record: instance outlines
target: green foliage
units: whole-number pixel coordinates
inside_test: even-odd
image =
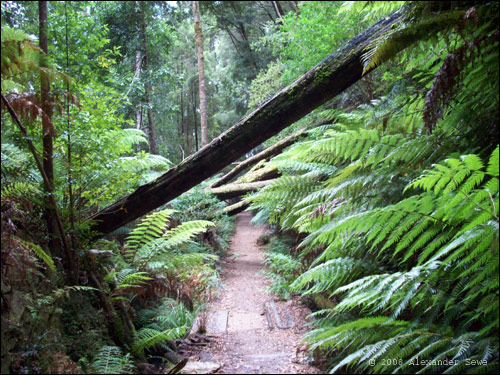
[[[114,263],[120,266],[120,270],[109,273],[104,280],[115,286],[112,294],[114,301],[131,300],[138,295],[151,294],[158,297],[157,293],[163,293],[174,286],[177,278],[185,279],[204,268],[204,263],[209,260],[216,260],[217,256],[205,253],[203,248],[196,248],[194,252],[189,251],[187,246],[195,236],[206,231],[209,226],[214,226],[211,222],[200,220],[186,222],[170,229],[172,222],[171,215],[176,211],[170,208],[147,215],[127,237],[124,250],[119,254],[115,255]]]
[[[130,261],[133,261],[137,251],[140,248],[151,241],[161,237],[164,233],[166,225],[167,225],[173,210],[163,210],[151,214],[144,218],[140,225],[139,225],[131,232],[127,238],[126,247],[125,258]]]
[[[92,361],[90,368],[92,373],[103,374],[126,374],[135,370],[135,365],[130,357],[130,353],[123,355],[122,351],[119,347],[113,346],[103,346]]]
[[[6,93],[12,90],[16,91],[23,88],[27,81],[37,77],[42,71],[52,81],[59,79],[64,81],[71,82],[70,78],[66,75],[48,68],[44,68],[40,67],[40,57],[44,52],[36,45],[28,34],[21,30],[2,25],[1,35],[2,51],[1,63],[2,85],[2,92]]]
[[[290,298],[291,292],[290,286],[298,275],[303,269],[302,263],[291,254],[291,249],[294,241],[285,237],[281,238],[272,238],[268,246],[269,252],[267,252],[265,262],[269,270],[266,273],[271,282],[270,290],[286,299]]]
[[[28,249],[32,250],[38,258],[44,262],[52,271],[55,271],[55,265],[53,260],[51,256],[44,251],[40,246],[31,242],[23,240],[17,237],[14,237],[18,242]]]
[[[338,2],[304,2],[300,8],[300,17],[291,11],[283,19],[283,23],[281,27],[284,48],[281,55],[287,62],[283,79],[285,85],[290,83],[313,67],[320,61],[330,54],[347,40],[363,30],[369,24],[362,20],[360,16],[354,13],[347,17],[340,10],[342,4]]]
[[[209,221],[197,220],[183,223],[174,228],[167,229],[167,225],[171,214],[175,211],[167,209],[148,215],[138,227],[133,230],[127,238],[126,247],[124,254],[125,259],[140,269],[151,269],[158,270],[162,268],[167,269],[171,267],[187,267],[190,265],[199,264],[200,260],[209,258],[208,254],[198,254],[198,256],[191,254],[176,254],[178,248],[189,242],[191,238],[198,234],[206,231],[207,227],[215,225]]]
[[[132,348],[133,353],[141,357],[144,355],[144,350],[154,347],[167,341],[176,339],[183,336],[186,331],[186,327],[175,327],[177,328],[168,329],[163,331],[159,331],[154,329],[148,328],[143,328],[137,331]]]
[[[397,29],[393,30],[372,42],[365,53],[362,58],[364,65],[364,73],[369,71],[394,57],[399,52],[405,48],[418,41],[429,39],[437,40],[438,34],[440,32],[446,31],[456,26],[465,17],[465,11],[449,11],[451,12],[442,13],[436,16],[432,16],[416,24],[414,23],[400,25]]]
[[[136,321],[140,326],[152,328],[160,331],[180,327],[190,327],[195,317],[195,313],[190,311],[185,306],[183,303],[170,298],[164,298],[155,308],[143,309],[138,311]]]
[[[211,232],[214,236],[211,238],[210,245],[214,249],[216,253],[223,252],[229,248],[229,242],[235,228],[234,219],[222,213],[222,209],[228,204],[221,201],[214,195],[206,192],[206,188],[215,181],[215,178],[204,182],[195,188],[183,194],[171,202],[171,206],[177,211],[172,216],[180,221],[195,220],[208,220],[214,222],[215,226]]]
[[[267,261],[277,292],[329,295],[334,307],[316,313],[315,329],[308,337],[311,347],[326,351],[331,371],[381,372],[498,372],[498,6],[494,3],[462,10],[443,11],[441,4],[409,4],[414,10],[409,19],[376,41],[365,54],[365,70],[369,70],[411,45],[398,64],[383,72],[378,69],[333,101],[335,123],[309,132],[309,137],[269,163],[284,175],[252,198],[258,221],[268,220],[307,237],[300,243],[301,258],[287,246],[273,242]],[[52,124],[54,131],[55,197],[70,233],[75,253],[81,254],[77,233],[83,219],[161,173],[195,150],[194,130],[197,123],[197,76],[189,4],[146,3],[150,73],[136,71],[137,53],[143,51],[139,20],[135,2],[49,2],[49,55],[42,55],[31,35],[37,33],[36,2],[2,2],[2,90],[27,126],[39,154],[43,136],[39,120],[45,116],[38,101],[40,72],[48,75],[51,85]],[[297,12],[295,2],[281,2],[285,17],[275,19],[271,2],[239,3],[210,2],[202,4],[205,39],[209,121],[213,137],[239,119],[249,108],[269,98],[375,20],[399,7],[401,2],[302,2]],[[218,213],[224,204],[202,191],[193,191],[172,202],[173,208],[150,215],[130,233],[123,251],[114,246],[113,258],[90,264],[97,276],[106,267],[105,290],[115,307],[132,319],[137,329],[132,349],[139,356],[183,335],[192,323],[193,298],[217,280],[212,253],[225,248],[234,223]],[[1,251],[9,256],[8,273],[18,263],[30,290],[40,289],[40,294],[30,298],[26,316],[41,327],[25,324],[20,338],[29,343],[20,351],[31,358],[62,340],[43,338],[46,322],[56,322],[63,302],[64,327],[72,327],[76,339],[82,330],[93,338],[106,336],[94,326],[91,333],[74,322],[70,306],[78,292],[94,290],[87,286],[49,285],[38,263],[53,269],[56,258],[46,251],[44,233],[38,234],[44,207],[41,180],[22,138],[7,116],[2,128],[2,213],[10,211],[1,228],[31,235],[30,241],[9,236]],[[106,373],[134,372],[131,358],[116,347],[104,347],[92,363],[92,371]],[[145,153],[147,134],[137,129],[145,126],[144,84],[146,76],[154,91],[151,107],[157,125],[161,156]],[[77,358],[90,350],[68,343]],[[41,370],[22,365],[10,372],[36,372]],[[456,360],[449,367],[439,367],[434,360]],[[39,59],[47,59],[52,69],[40,68]],[[83,306],[98,305],[91,295]],[[84,282],[88,276],[82,272],[78,277]]]
[[[204,182],[197,187],[183,194],[171,202],[172,207],[176,210],[176,214],[174,216],[182,220],[212,220],[217,221],[222,218],[221,211],[226,205],[225,203],[220,201],[215,195],[205,192],[205,188],[209,187],[209,182]]]
[[[133,342],[132,351],[139,356],[143,356],[145,350],[159,346],[164,347],[165,342],[174,340],[183,336],[192,324],[195,314],[187,309],[181,302],[168,298],[164,298],[156,307],[147,309],[138,310],[136,321],[141,327],[137,332]]]
[[[311,348],[324,350],[331,372],[418,373],[453,373],[491,371],[498,368],[498,214],[499,201],[498,158],[498,139],[484,135],[498,125],[498,65],[491,65],[498,57],[498,39],[489,38],[498,15],[483,8],[474,8],[451,18],[445,14],[436,14],[429,27],[441,27],[448,40],[440,40],[440,47],[429,53],[427,41],[404,57],[410,64],[404,74],[388,75],[389,89],[384,96],[351,112],[336,114],[336,123],[298,143],[269,163],[279,168],[283,176],[250,197],[252,207],[261,210],[260,215],[288,230],[292,229],[307,236],[300,244],[303,262],[311,265],[308,270],[295,277],[290,290],[310,294],[329,295],[333,307],[316,312],[315,328],[306,338]],[[428,38],[427,29],[418,21],[404,28],[412,38]],[[477,27],[470,24],[455,34],[453,25],[463,21],[466,12],[474,22],[473,13],[480,18]],[[408,43],[408,39],[394,35],[388,37],[388,43]],[[387,44],[374,59],[393,56]],[[432,124],[425,118],[430,110],[433,117]],[[285,263],[275,256],[276,265]],[[450,22],[435,21],[442,16]],[[459,70],[451,74],[452,66]]]
[[[377,21],[385,15],[398,9],[403,6],[407,2],[403,1],[380,2],[374,1],[346,1],[342,3],[338,13],[346,13],[350,15],[357,14],[365,14],[364,20]]]
[[[204,286],[199,280],[203,278],[204,272],[211,266],[203,264],[208,260],[216,260],[216,256],[206,253],[204,247],[195,247],[195,252],[190,251],[188,244],[193,243],[192,239],[197,235],[206,231],[213,223],[201,219],[182,223],[174,227],[172,216],[176,211],[169,208],[146,216],[127,236],[124,251],[114,255],[113,263],[121,268],[117,271],[111,272],[105,277],[105,281],[112,286],[111,298],[116,304],[129,303],[137,297],[138,307],[134,313],[136,329],[131,348],[132,353],[143,360],[147,351],[157,348],[167,348],[166,342],[182,337],[191,326],[194,315],[180,300],[184,300],[193,307],[192,296],[187,295],[187,279],[198,280],[196,285],[200,290],[195,293],[200,293]],[[151,306],[151,302],[159,299],[160,303]],[[178,300],[164,297],[176,297]],[[148,302],[145,309],[144,301]]]
[[[10,181],[14,181],[22,175],[24,179],[23,183],[26,183],[26,179],[36,179],[36,174],[34,173],[29,154],[15,145],[10,143],[1,143],[1,158],[2,162],[1,169],[2,177]]]

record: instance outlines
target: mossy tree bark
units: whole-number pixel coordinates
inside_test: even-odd
[[[241,196],[250,192],[252,192],[265,186],[272,182],[274,180],[266,180],[264,181],[259,181],[246,183],[236,184],[231,184],[216,188],[208,189],[207,191],[217,196],[220,200],[224,200]]]
[[[245,201],[246,200],[242,200],[232,205],[226,207],[222,209],[222,213],[224,213],[228,215],[229,216],[233,216],[243,211],[249,206],[249,202]]]
[[[360,79],[363,74],[363,64],[361,57],[371,42],[389,30],[395,24],[402,21],[405,14],[404,10],[400,9],[372,26],[349,41],[292,84],[283,89],[253,112],[198,151],[154,181],[139,187],[136,191],[104,209],[89,219],[97,222],[92,228],[98,233],[94,238],[104,235],[166,203],[213,175],[255,147],[295,122],[316,108],[342,92]]]
[[[278,142],[272,146],[249,158],[245,160],[240,163],[229,172],[214,183],[210,187],[215,188],[221,186],[230,181],[239,174],[246,169],[262,160],[267,159],[279,154],[287,147],[293,144],[303,136],[306,131],[302,130]]]

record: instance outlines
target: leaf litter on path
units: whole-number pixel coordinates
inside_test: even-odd
[[[268,292],[269,280],[260,272],[264,266],[264,252],[257,244],[257,240],[264,231],[264,227],[254,227],[250,224],[251,214],[244,211],[236,217],[236,231],[222,273],[223,288],[217,301],[212,302],[207,321],[208,333],[212,336],[206,346],[186,348],[191,363],[211,362],[221,366],[216,369],[214,364],[212,372],[223,373],[317,373],[318,369],[309,365],[302,349],[301,340],[306,332],[306,316],[312,312],[296,298],[286,302],[273,299],[277,311],[288,324],[293,326],[289,329],[269,329],[268,321],[264,312],[264,304],[274,298]],[[219,321],[218,328],[210,330],[215,322]]]

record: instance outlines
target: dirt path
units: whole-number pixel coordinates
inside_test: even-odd
[[[272,298],[266,290],[270,283],[261,272],[264,265],[264,254],[257,244],[257,239],[264,231],[263,227],[257,228],[250,225],[251,213],[240,213],[236,219],[236,230],[222,275],[222,281],[224,286],[217,301],[213,302],[208,315],[207,334],[212,336],[210,343],[199,352],[191,355],[190,361],[212,361],[222,365],[217,373],[315,373],[315,369],[307,364],[304,354],[299,350],[300,341],[307,330],[304,326],[306,317],[311,311],[295,300],[285,302],[275,299],[275,304],[282,318],[285,307],[289,311],[295,326],[290,329],[280,329],[275,326],[270,331],[264,312],[264,303]]]

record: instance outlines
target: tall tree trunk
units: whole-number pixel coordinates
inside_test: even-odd
[[[42,72],[40,76],[41,94],[41,107],[47,116],[42,118],[43,138],[43,168],[51,184],[53,185],[54,176],[53,163],[53,130],[50,121],[52,114],[51,106],[49,102],[49,98],[50,86],[48,76]],[[39,47],[45,53],[41,55],[40,62],[41,67],[48,67],[47,57],[48,49],[47,14],[47,1],[39,1]]]
[[[272,1],[273,6],[277,16],[280,19],[282,19],[283,15],[283,12],[281,7],[278,1]]]
[[[208,144],[208,132],[206,102],[206,91],[204,71],[203,41],[199,9],[199,1],[193,1],[193,7],[195,40],[197,48],[198,71],[199,79],[200,112],[201,140],[202,147]]]
[[[136,51],[135,62],[135,76],[139,79],[140,79],[141,73],[142,58],[140,49]],[[140,130],[141,129],[142,121],[142,104],[140,99],[139,101],[136,110],[136,129]]]
[[[363,76],[363,65],[362,56],[373,41],[385,34],[394,25],[402,21],[406,15],[405,6],[353,38],[289,86],[283,89],[253,112],[226,131],[196,153],[168,171],[156,180],[140,187],[133,193],[122,198],[90,218],[97,222],[92,229],[104,235],[147,213],[173,199],[219,171],[255,147],[297,121],[313,110],[344,91]]]
[[[191,89],[191,99],[193,115],[194,130],[195,140],[195,144],[196,152],[199,150],[198,133],[197,119],[196,106],[196,92],[194,83],[190,85]]]
[[[52,108],[50,104],[50,85],[48,76],[42,71],[40,75],[40,87],[41,105],[42,111],[47,115],[42,117],[43,144],[42,159],[43,169],[50,186],[54,187],[53,147],[53,138],[54,134],[53,125],[51,124]],[[40,67],[48,67],[48,30],[47,26],[48,6],[47,1],[38,1],[39,13],[39,47],[45,53],[40,56]],[[60,234],[57,227],[55,208],[48,202],[44,214],[44,218],[46,222],[49,239],[49,248],[53,255],[61,256],[61,244],[58,238]],[[48,189],[48,194],[53,194]]]
[[[54,194],[53,140],[54,134],[53,124],[51,123],[52,109],[50,102],[50,85],[48,76],[41,71],[40,77],[41,91],[41,105],[42,111],[47,115],[42,117],[43,143],[43,148],[41,166],[41,173],[49,196],[46,210],[44,214],[47,225],[49,237],[49,251],[54,255],[63,257],[64,261],[67,266],[67,272],[66,277],[74,283],[78,278],[78,267],[69,243],[58,209]],[[41,56],[40,63],[40,67],[48,67],[48,29],[47,25],[48,9],[48,1],[39,1],[39,43],[40,49],[45,53]],[[37,159],[37,156],[33,146],[31,146],[34,158]],[[38,160],[37,163],[40,170],[40,161]],[[17,118],[18,125],[21,125],[18,119]]]
[[[146,101],[148,121],[148,128],[150,152],[157,155],[158,151],[156,140],[156,131],[153,119],[153,116],[151,104],[151,94],[152,88],[150,80],[149,68],[148,61],[147,38],[146,34],[145,5],[145,1],[140,1],[141,15],[142,39],[143,44],[144,62],[144,73],[145,81],[146,97]]]
[[[192,152],[191,137],[189,129],[189,123],[188,118],[185,117],[184,93],[184,86],[185,85],[181,84],[180,89],[181,89],[180,94],[180,117],[183,135],[185,135],[185,147],[184,149],[187,155],[190,155]]]
[[[53,191],[54,193],[53,187],[46,174],[44,169],[42,160],[38,156],[36,149],[31,140],[32,138],[28,133],[26,129],[13,109],[10,105],[5,97],[1,94],[1,98],[14,121],[23,135],[34,158],[45,185],[46,190],[48,193],[48,205],[51,207],[53,216],[51,216],[54,227],[57,227],[64,250],[64,254],[61,253],[56,255],[65,256],[65,261],[69,264],[68,271],[66,275],[70,280],[75,281],[78,279],[78,272],[76,268],[73,254],[59,213],[57,203],[54,197]],[[59,252],[61,247],[59,243],[58,248]],[[52,247],[49,251],[54,249]]]
[[[71,129],[70,106],[69,100],[70,90],[69,82],[66,82],[66,89],[67,93],[66,100],[66,109],[67,131],[67,169],[68,173],[67,180],[69,203],[69,214],[71,233],[70,232],[71,246],[74,246],[75,242],[75,211],[73,187],[72,145],[71,136]],[[66,70],[66,74],[69,74],[69,35],[67,2],[64,3],[65,13],[65,30]]]
[[[182,120],[181,115],[182,111],[180,109],[179,112],[177,114],[177,131],[178,139],[180,140],[181,144],[184,138],[184,129]],[[180,93],[177,97],[177,104],[181,109],[181,96]],[[182,85],[178,85],[179,90],[181,86]]]

